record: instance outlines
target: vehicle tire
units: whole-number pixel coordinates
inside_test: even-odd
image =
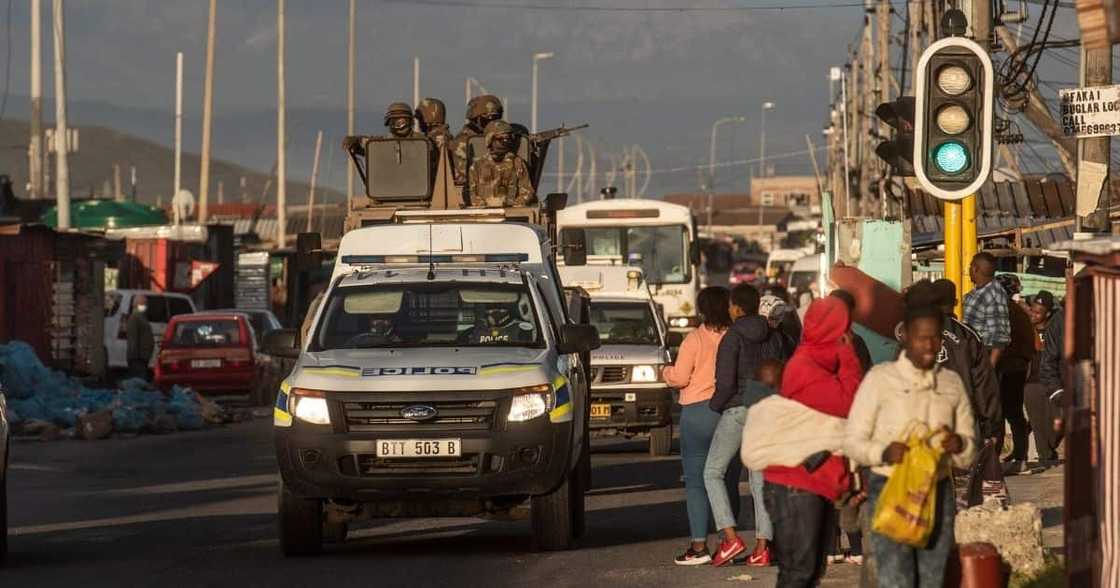
[[[576,504],[573,499],[575,495],[574,487],[579,485],[579,476],[577,473],[570,475],[556,488],[550,493],[532,498],[530,518],[537,549],[545,551],[557,551],[571,548],[574,537],[575,508]]]
[[[322,500],[303,498],[295,495],[281,482],[278,510],[278,523],[281,547],[285,557],[313,555],[317,554],[322,550],[324,523],[323,524]]]
[[[348,522],[342,522],[332,523],[324,520],[322,533],[324,542],[327,543],[339,544],[344,543],[348,535]]]
[[[649,455],[657,457],[666,456],[670,455],[672,447],[672,425],[669,424],[664,426],[651,429],[649,443]]]

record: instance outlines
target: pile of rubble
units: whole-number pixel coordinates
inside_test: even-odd
[[[996,500],[984,504],[959,512],[955,520],[955,538],[958,544],[977,543],[989,543],[997,549],[1002,559],[1014,571],[1028,577],[1032,577],[1042,571],[1046,564],[1043,549],[1041,512],[1034,503],[1022,503],[1003,508]]]
[[[77,380],[60,371],[50,369],[42,364],[31,347],[19,340],[0,346],[0,373],[7,402],[7,416],[15,434],[36,435],[48,440],[63,437],[77,437],[85,439],[105,438],[116,432],[129,434],[158,433],[201,429],[208,425],[226,423],[245,418],[241,413],[231,413],[188,388],[175,387],[168,393],[161,392],[143,380],[131,379],[121,382],[118,389],[87,388]]]

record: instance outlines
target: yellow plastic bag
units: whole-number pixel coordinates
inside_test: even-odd
[[[937,485],[942,449],[930,445],[930,437],[911,431],[907,441],[908,450],[902,462],[896,465],[880,495],[873,515],[872,530],[897,542],[917,548],[924,548],[928,542],[934,523]]]

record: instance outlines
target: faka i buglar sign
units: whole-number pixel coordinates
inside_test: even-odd
[[[1060,90],[1059,95],[1061,122],[1064,134],[1068,137],[1084,138],[1120,135],[1120,85],[1091,87]]]

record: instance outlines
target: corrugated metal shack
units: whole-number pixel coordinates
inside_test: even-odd
[[[45,364],[81,376],[102,376],[105,372],[105,353],[103,341],[104,302],[104,272],[106,264],[123,256],[123,244],[94,234],[77,232],[57,232],[45,225],[0,225],[0,341],[22,340],[31,345]]]
[[[188,293],[201,309],[233,307],[235,300],[236,257],[233,230],[230,225],[212,224],[207,226],[149,227],[107,232],[111,237],[124,239],[125,255],[118,265],[117,287]],[[214,272],[197,284],[193,272],[199,269],[199,262],[218,264]]]

